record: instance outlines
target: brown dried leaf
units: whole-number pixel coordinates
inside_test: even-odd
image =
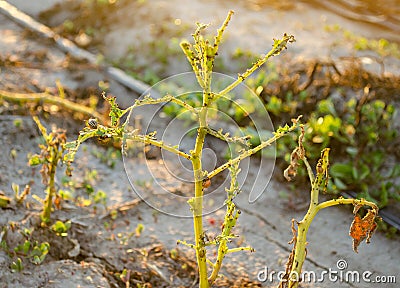
[[[359,207],[355,207],[355,214],[354,219],[351,225],[349,234],[353,239],[353,250],[358,253],[357,249],[360,243],[366,238],[366,243],[369,243],[371,238],[373,234],[376,229],[377,225],[375,221],[376,216],[377,213],[375,209],[371,210],[368,210],[367,214],[362,218],[357,214]]]
[[[291,252],[288,258],[287,262],[285,266],[285,273],[282,277],[282,280],[279,285],[278,288],[287,288],[289,283],[289,279],[290,273],[292,269],[294,258],[296,245],[297,235],[297,231],[295,227],[295,223],[298,224],[298,222],[294,219],[292,219],[291,230],[292,230],[293,238],[287,243],[290,244],[294,244]]]
[[[305,150],[302,142],[305,134],[304,126],[302,125],[300,126],[301,130],[301,134],[299,136],[298,143],[298,147],[295,148],[291,154],[289,166],[284,171],[284,176],[287,181],[292,181],[294,177],[296,177],[299,164],[299,161],[305,157]]]

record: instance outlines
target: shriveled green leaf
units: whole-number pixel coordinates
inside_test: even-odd
[[[116,97],[112,96],[104,96],[104,98],[110,105],[110,111],[109,115],[111,119],[111,125],[113,126],[117,126],[120,118],[123,114],[124,111],[119,108],[117,103],[116,102]]]

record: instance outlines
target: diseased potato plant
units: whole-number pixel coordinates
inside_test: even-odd
[[[292,227],[294,246],[287,263],[285,276],[279,287],[298,287],[299,277],[306,254],[306,237],[309,226],[319,210],[331,206],[342,204],[353,204],[355,208],[355,216],[350,233],[354,240],[353,245],[355,252],[359,243],[366,238],[368,242],[376,226],[375,221],[378,211],[377,205],[363,199],[359,200],[341,198],[320,203],[318,201],[319,192],[326,187],[328,179],[328,159],[329,149],[324,149],[318,162],[315,176],[307,161],[303,145],[304,131],[299,118],[293,119],[291,125],[285,125],[273,133],[273,137],[254,146],[249,145],[249,136],[233,137],[221,130],[217,132],[209,127],[208,114],[211,105],[223,97],[227,97],[229,92],[239,85],[271,57],[279,54],[286,48],[287,44],[295,41],[293,36],[285,34],[281,39],[275,40],[272,49],[264,56],[259,59],[233,82],[218,92],[213,92],[211,88],[213,66],[223,34],[234,12],[230,11],[226,19],[218,31],[212,42],[203,37],[202,33],[209,25],[199,24],[193,36],[194,40],[193,44],[183,40],[181,47],[194,71],[198,83],[202,90],[200,103],[196,106],[169,94],[159,98],[153,98],[149,95],[135,101],[133,105],[124,110],[119,108],[114,97],[102,96],[110,105],[110,125],[104,125],[96,119],[88,119],[86,127],[81,131],[77,140],[65,144],[64,148],[68,151],[64,156],[64,160],[68,165],[72,163],[81,143],[93,137],[103,138],[112,138],[118,141],[122,141],[123,150],[129,141],[134,141],[156,146],[182,157],[190,161],[193,169],[194,190],[193,197],[188,200],[189,208],[193,214],[194,242],[190,243],[182,241],[177,241],[195,250],[198,267],[199,279],[199,287],[210,287],[215,281],[219,274],[224,256],[229,253],[240,251],[255,251],[250,247],[230,247],[232,238],[236,237],[232,231],[238,220],[240,212],[233,201],[240,191],[237,181],[237,176],[240,171],[239,165],[242,160],[262,150],[284,136],[300,127],[299,146],[292,152],[290,165],[284,175],[289,179],[295,176],[300,160],[305,164],[312,184],[310,206],[308,211],[303,220],[297,223],[298,227],[296,232],[294,219]],[[130,114],[135,108],[145,105],[161,104],[159,103],[173,103],[192,115],[197,122],[197,128],[194,148],[189,153],[179,150],[177,146],[170,145],[156,138],[156,131],[148,134],[140,134],[137,129],[129,129],[128,125]],[[205,237],[206,233],[203,224],[203,203],[204,189],[209,186],[212,178],[227,169],[230,171],[230,185],[227,189],[226,210],[220,235],[211,240]],[[245,148],[240,151],[238,156],[227,160],[226,162],[210,172],[204,170],[202,160],[204,141],[208,134],[227,142],[243,143]],[[360,207],[365,205],[372,207],[363,219],[357,213]],[[216,260],[212,263],[208,256],[212,247],[215,247]],[[126,120],[122,120],[124,116],[128,116]]]
[[[201,163],[204,141],[207,134],[228,142],[238,142],[247,144],[248,137],[232,137],[221,130],[217,132],[210,128],[207,120],[209,108],[216,100],[221,98],[240,84],[271,57],[277,55],[286,48],[287,44],[294,41],[294,37],[286,34],[279,40],[274,40],[273,48],[263,57],[258,60],[252,67],[238,77],[233,83],[217,93],[211,91],[212,71],[223,33],[229,22],[233,12],[231,11],[215,37],[213,44],[203,38],[201,33],[208,25],[198,24],[198,28],[193,35],[195,43],[193,45],[185,41],[180,44],[196,76],[197,81],[202,89],[202,102],[197,108],[171,95],[167,95],[157,99],[147,96],[140,100],[136,100],[134,104],[128,108],[123,110],[119,108],[114,97],[103,96],[110,103],[110,126],[104,126],[95,119],[89,119],[86,126],[81,132],[77,140],[72,142],[66,143],[65,147],[68,151],[63,160],[68,163],[73,162],[76,153],[81,143],[92,137],[109,138],[119,141],[126,145],[127,141],[136,141],[156,146],[190,160],[192,164],[194,184],[194,196],[188,201],[189,207],[193,214],[194,228],[194,243],[178,242],[195,249],[199,271],[200,287],[209,287],[216,279],[219,274],[223,259],[226,254],[244,250],[253,251],[252,247],[239,247],[229,248],[228,245],[235,236],[232,232],[232,228],[236,225],[240,212],[232,201],[240,191],[236,179],[240,169],[238,168],[240,161],[256,153],[297,128],[299,119],[294,120],[291,126],[286,126],[277,130],[272,138],[251,149],[245,149],[235,158],[231,159],[211,172],[205,171]],[[128,127],[129,117],[121,124],[121,118],[140,106],[170,102],[178,105],[192,114],[197,121],[198,125],[195,145],[189,154],[179,150],[175,146],[167,144],[157,139],[154,132],[140,136],[137,130],[129,131]],[[212,242],[205,239],[205,230],[203,226],[203,200],[204,190],[209,184],[212,178],[226,169],[231,171],[231,183],[227,191],[227,198],[226,202],[227,208],[221,233]],[[217,246],[217,258],[214,264],[207,257],[207,249],[211,246]],[[208,264],[211,269],[210,274]]]
[[[46,198],[43,200],[36,196],[37,200],[43,203],[43,210],[41,215],[42,225],[47,225],[50,221],[50,217],[52,209],[53,203],[59,206],[60,198],[57,192],[55,177],[58,165],[62,160],[65,147],[63,146],[66,142],[66,131],[58,129],[48,133],[46,129],[37,117],[33,118],[42,134],[45,143],[38,146],[41,148],[41,154],[33,155],[29,160],[29,165],[34,166],[42,164],[41,172],[43,184],[47,186],[46,193]]]

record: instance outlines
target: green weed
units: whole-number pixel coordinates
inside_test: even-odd
[[[0,237],[1,241],[0,248],[4,251],[11,257],[17,257],[16,261],[11,264],[11,268],[12,272],[21,272],[24,268],[24,259],[28,260],[32,263],[36,265],[40,265],[45,259],[48,253],[51,245],[47,242],[39,242],[32,239],[32,235],[33,229],[24,228],[18,231],[25,239],[22,243],[13,248],[9,247],[6,240],[7,236],[8,229],[14,231],[16,227],[13,227],[13,223],[9,223],[9,227],[3,227]]]
[[[70,229],[71,225],[71,221],[68,221],[64,222],[57,220],[51,227],[51,228],[56,234],[56,235],[64,237],[68,236],[68,230]]]

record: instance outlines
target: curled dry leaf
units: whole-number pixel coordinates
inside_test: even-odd
[[[305,132],[304,127],[303,125],[300,126],[301,130],[301,134],[299,136],[298,143],[298,147],[295,148],[291,154],[289,166],[284,171],[284,176],[287,181],[292,181],[294,177],[296,177],[297,173],[297,170],[300,164],[299,163],[300,160],[304,159],[305,155],[305,150],[302,142],[304,137]],[[293,119],[291,120],[296,123],[298,122]]]
[[[355,214],[354,219],[351,225],[349,234],[353,239],[353,250],[358,254],[358,247],[361,242],[366,238],[366,243],[369,243],[372,236],[377,227],[375,220],[377,216],[377,209],[368,210],[367,214],[362,218],[357,213],[360,207],[356,206],[354,210]]]

